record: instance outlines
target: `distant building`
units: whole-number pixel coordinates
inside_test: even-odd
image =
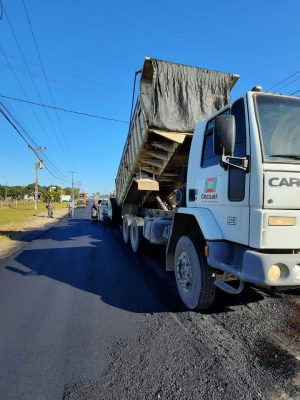
[[[25,194],[24,196],[24,200],[34,200],[34,196],[31,194]]]
[[[71,200],[71,195],[61,195],[61,200],[62,202],[67,201],[67,202]]]

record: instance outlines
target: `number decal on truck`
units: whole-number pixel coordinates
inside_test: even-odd
[[[227,219],[227,224],[230,225],[237,225],[237,218],[232,216],[228,216]]]

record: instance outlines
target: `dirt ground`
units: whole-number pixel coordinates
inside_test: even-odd
[[[35,216],[22,221],[17,223],[15,222],[7,224],[1,226],[0,233],[0,262],[16,252],[19,251],[29,243],[32,240],[48,229],[59,221],[66,216],[68,211],[67,208],[55,210],[53,218],[49,219],[46,212],[40,213]]]

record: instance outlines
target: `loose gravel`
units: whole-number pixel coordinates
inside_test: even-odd
[[[300,381],[298,353],[300,356],[298,306],[295,302],[299,297],[299,291],[295,291],[288,295],[271,293],[247,287],[242,295],[232,297],[220,292],[217,302],[210,312],[203,313],[185,312],[171,312],[143,315],[136,328],[138,332],[138,341],[118,340],[111,353],[111,359],[103,375],[96,381],[65,387],[64,400],[129,399],[177,399],[252,400],[257,399],[280,400],[300,400]],[[288,352],[290,343],[292,352]]]

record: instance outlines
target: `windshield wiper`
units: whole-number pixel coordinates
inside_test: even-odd
[[[273,155],[269,155],[269,157],[280,157],[287,158],[296,159],[296,160],[300,159],[300,155],[292,154],[271,154]]]

